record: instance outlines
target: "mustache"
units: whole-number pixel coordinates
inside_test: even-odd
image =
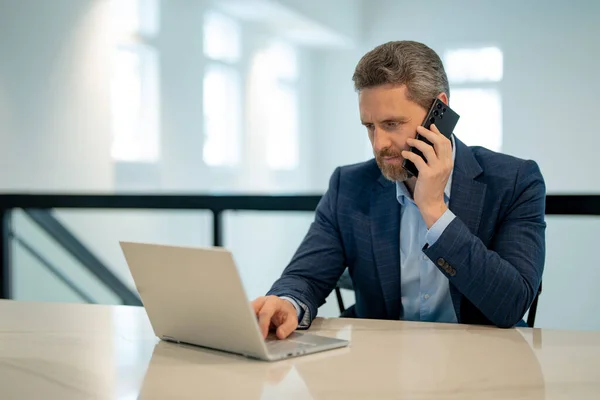
[[[392,157],[401,157],[401,153],[402,152],[393,150],[390,148],[385,148],[387,149],[382,149],[381,151],[377,153],[377,157],[379,158]]]

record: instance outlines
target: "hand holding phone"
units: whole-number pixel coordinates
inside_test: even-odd
[[[426,129],[430,129],[431,124],[435,124],[441,134],[450,139],[456,125],[460,117],[457,113],[453,111],[450,107],[440,100],[441,99],[436,98],[431,107],[422,124]],[[407,159],[405,159],[402,166],[413,176],[418,177],[419,171],[413,162]],[[414,147],[410,147],[410,151],[420,156],[427,162],[422,152]],[[417,133],[416,139],[421,140],[432,146],[434,145],[424,137]]]
[[[403,151],[402,155],[405,160],[403,164],[409,173],[417,177],[416,182],[412,191],[414,201],[418,208],[428,229],[430,229],[448,209],[445,197],[445,188],[453,168],[451,135],[458,120],[459,116],[440,100],[436,99],[433,104],[422,126],[417,127],[418,136],[414,139],[407,139],[411,149],[407,151]]]

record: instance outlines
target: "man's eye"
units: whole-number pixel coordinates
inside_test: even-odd
[[[386,128],[391,129],[395,128],[400,124],[397,122],[386,122],[385,124]]]

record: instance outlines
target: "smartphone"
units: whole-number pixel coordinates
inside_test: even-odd
[[[435,124],[439,131],[445,136],[450,139],[456,125],[460,117],[457,113],[453,111],[450,107],[440,100],[441,99],[436,98],[422,124],[425,128],[430,129],[431,124]],[[413,176],[418,177],[418,170],[413,162],[407,159],[405,159],[402,166]],[[426,160],[421,151],[411,146],[410,151],[420,156],[426,161]],[[431,142],[417,133],[416,140],[422,140],[432,146]]]

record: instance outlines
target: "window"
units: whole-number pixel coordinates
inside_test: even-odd
[[[498,85],[503,76],[503,55],[501,49],[494,47],[449,50],[444,55],[444,63],[450,84],[450,103],[452,107],[461,117],[455,130],[458,137],[469,146],[482,146],[494,151],[500,151],[502,146],[502,106],[501,95]]]
[[[502,144],[502,116],[501,99],[499,91],[493,88],[462,88],[451,90],[451,101],[452,107],[461,117],[456,129],[457,136],[468,145],[475,145],[482,146],[495,151],[500,151]]]
[[[231,18],[213,11],[209,11],[205,15],[204,19],[203,40],[204,55],[210,59],[217,60],[228,63],[234,63],[238,62],[241,56],[241,29],[238,23]]]
[[[111,0],[112,32],[115,40],[114,45],[110,94],[113,137],[111,151],[111,155],[116,161],[135,162],[156,162],[159,157],[159,105],[158,82],[158,62],[156,50],[148,42],[157,33],[157,0]]]
[[[137,35],[149,38],[156,36],[159,30],[158,17],[159,7],[158,0],[110,0],[111,26],[112,34],[116,36],[118,41],[122,41]]]
[[[204,54],[208,61],[204,74],[203,83],[204,144],[203,149],[203,161],[210,166],[221,166],[232,167],[238,165],[241,159],[242,104],[240,63],[241,55],[241,30],[236,21],[224,15],[211,11],[206,13],[204,17],[203,48]]]
[[[203,95],[205,140],[203,150],[203,158],[206,164],[212,166],[235,166],[240,160],[241,106],[239,74],[237,70],[228,66],[216,64],[208,66],[205,72],[203,84],[204,90]]]
[[[261,118],[254,118],[260,122],[253,127],[264,133],[264,139],[266,147],[266,162],[268,167],[273,170],[292,170],[298,167],[299,161],[299,137],[298,66],[297,55],[294,47],[285,42],[273,40],[254,56],[250,75],[252,91],[253,113],[264,116]]]
[[[446,52],[444,59],[446,72],[450,81],[458,84],[472,82],[498,82],[502,80],[503,74],[503,55],[500,49],[493,47],[473,49],[459,49]]]

